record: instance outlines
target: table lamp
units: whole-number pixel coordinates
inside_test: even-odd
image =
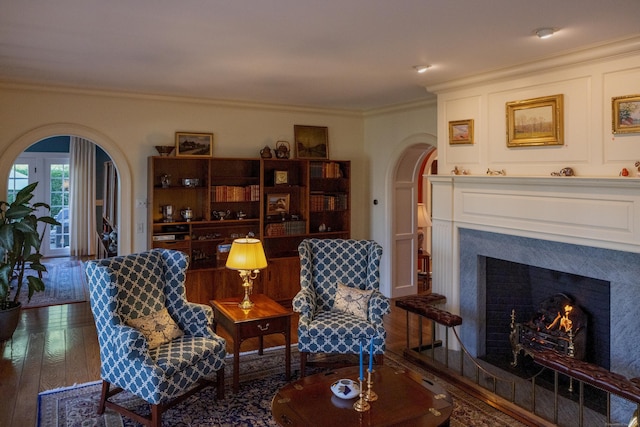
[[[233,241],[226,263],[226,268],[234,270],[238,270],[243,283],[244,293],[244,299],[237,305],[242,309],[250,309],[254,306],[249,297],[252,290],[253,280],[257,277],[259,270],[267,267],[267,261],[261,241],[258,239],[246,237],[237,239]]]
[[[426,207],[424,203],[418,203],[418,235],[418,250],[421,254],[423,251],[424,232],[423,229],[432,225],[431,221],[427,212]]]

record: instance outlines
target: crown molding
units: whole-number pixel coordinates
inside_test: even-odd
[[[5,81],[0,81],[0,89],[43,92],[100,97],[145,100],[174,103],[188,103],[244,109],[253,109],[329,115],[355,117],[362,117],[362,111],[358,110],[338,109],[302,106],[298,105],[274,104],[244,101],[205,98],[132,92],[54,85],[39,84],[27,82]]]
[[[438,94],[444,92],[487,83],[529,75],[534,73],[547,72],[554,69],[591,62],[599,61],[604,59],[627,55],[633,53],[640,52],[640,34],[634,36],[607,42],[567,52],[563,52],[553,56],[531,61],[510,67],[490,71],[469,77],[426,86],[427,92]]]

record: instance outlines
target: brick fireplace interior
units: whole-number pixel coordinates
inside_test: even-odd
[[[610,348],[609,344],[610,322],[610,283],[607,281],[489,257],[481,257],[479,263],[485,263],[486,279],[486,322],[485,355],[479,355],[481,359],[510,373],[527,379],[536,374],[541,370],[527,355],[519,354],[517,367],[510,366],[513,359],[512,349],[509,337],[511,313],[515,309],[515,322],[525,323],[538,315],[538,311],[548,298],[557,294],[567,295],[586,316],[586,327],[577,333],[585,334],[579,340],[585,343],[584,360],[610,369]],[[606,394],[590,386],[585,386],[585,404],[592,409],[606,415]],[[551,371],[544,371],[537,378],[538,384],[553,391],[553,376]],[[560,378],[561,383],[560,394],[576,401],[577,394],[568,393],[568,378]]]
[[[486,262],[486,351],[485,358],[492,360],[504,359],[507,363],[511,361],[511,345],[509,339],[509,327],[511,311],[515,310],[517,322],[526,322],[534,317],[542,302],[551,296],[559,293],[567,295],[587,316],[587,327],[583,330],[586,335],[586,352],[584,360],[605,368],[610,369],[610,348],[609,344],[610,322],[610,285],[608,281],[546,269],[499,259],[483,257],[480,262]]]

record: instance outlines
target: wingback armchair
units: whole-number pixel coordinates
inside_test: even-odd
[[[293,300],[293,310],[300,313],[298,328],[298,345],[301,363],[301,376],[305,375],[308,355],[312,353],[357,354],[360,350],[360,343],[366,344],[367,350],[372,337],[376,364],[382,364],[385,347],[386,334],[383,324],[383,315],[390,313],[390,305],[387,297],[380,293],[379,265],[382,252],[381,246],[373,241],[345,239],[304,239],[298,248],[301,263],[300,280],[301,289]]]
[[[145,425],[160,427],[162,411],[208,385],[217,385],[217,398],[224,399],[225,340],[212,331],[213,314],[211,307],[187,302],[184,284],[188,261],[185,254],[173,250],[156,249],[141,253],[86,262],[85,273],[89,283],[90,302],[97,329],[100,350],[102,391],[98,413],[104,413],[105,405]],[[124,390],[138,396],[150,404],[150,415],[142,416],[118,405],[108,398]]]

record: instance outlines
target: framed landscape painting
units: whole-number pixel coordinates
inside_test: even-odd
[[[612,131],[614,134],[629,133],[640,133],[640,95],[626,95],[628,96],[612,97]]]
[[[269,215],[288,214],[290,205],[290,194],[284,193],[272,193],[267,196],[267,203],[266,214]]]
[[[176,156],[191,157],[212,157],[213,139],[213,133],[198,133],[176,132]]]
[[[563,94],[511,102],[506,103],[507,127],[507,147],[533,146],[563,145]]]
[[[449,144],[474,144],[474,127],[473,129],[474,123],[473,119],[464,120],[452,121],[449,122]]]
[[[328,127],[316,126],[294,125],[294,137],[296,153],[296,157],[300,159],[329,159],[328,148]]]

